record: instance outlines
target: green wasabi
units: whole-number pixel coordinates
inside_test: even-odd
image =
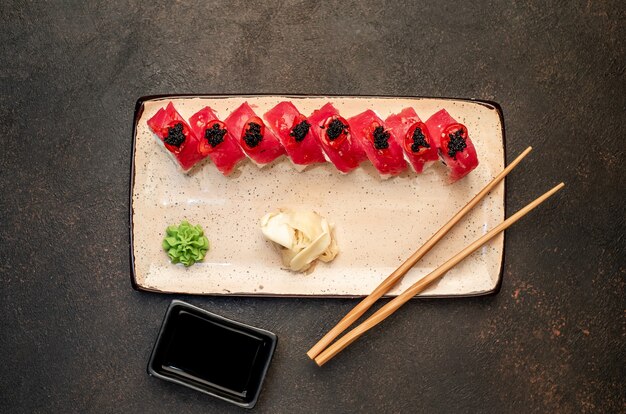
[[[168,226],[166,230],[166,236],[163,241],[162,246],[167,253],[172,263],[181,263],[186,266],[190,266],[199,261],[202,261],[206,253],[209,249],[209,240],[204,236],[203,229],[198,225],[194,226],[183,220],[179,226]]]

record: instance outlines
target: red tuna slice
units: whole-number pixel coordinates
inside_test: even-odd
[[[285,151],[278,139],[270,129],[265,127],[264,123],[256,114],[246,101],[224,120],[227,130],[236,138],[237,142],[247,156],[260,167],[271,162],[285,153]]]
[[[344,118],[340,116],[337,110],[331,103],[327,103],[321,108],[313,112],[308,120],[311,125],[311,132],[317,140],[329,161],[333,163],[338,170],[344,173],[348,173],[357,167],[362,162],[368,158],[365,152],[358,142],[351,136],[349,123]]]
[[[199,139],[187,123],[176,110],[171,101],[165,109],[159,109],[155,115],[147,121],[148,126],[159,138],[163,143],[165,147],[175,158],[178,163],[184,171],[190,170],[193,166],[206,157],[198,151],[198,145]]]
[[[240,160],[246,157],[243,152],[232,135],[226,128],[224,123],[220,121],[217,116],[211,108],[205,107],[195,114],[189,120],[190,128],[199,139],[198,151],[202,154],[209,156],[214,164],[223,175],[229,175]]]
[[[264,114],[264,117],[270,127],[278,137],[281,143],[295,166],[300,170],[309,164],[325,162],[322,151],[316,139],[310,130],[311,125],[305,116],[301,114],[295,106],[289,101],[281,102]]]
[[[470,138],[466,127],[454,120],[446,110],[442,109],[433,115],[426,121],[426,125],[430,133],[438,148],[440,157],[449,170],[449,177],[451,182],[455,182],[477,167],[479,163],[475,148]]]
[[[438,154],[437,147],[434,143],[426,126],[420,119],[414,109],[409,107],[402,110],[400,113],[391,115],[386,119],[385,124],[393,133],[404,150],[405,158],[413,168],[416,173],[422,173],[425,167],[438,159]]]
[[[353,136],[361,145],[365,151],[369,159],[383,177],[398,175],[406,169],[406,164],[403,151],[396,137],[394,137],[391,131],[385,128],[382,120],[371,109],[348,119],[352,129]]]

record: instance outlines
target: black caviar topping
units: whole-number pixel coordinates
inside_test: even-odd
[[[213,127],[205,129],[205,137],[210,145],[214,148],[215,147],[224,141],[224,137],[227,132],[226,129],[222,129],[218,123],[216,123],[211,126]]]
[[[185,140],[185,136],[183,132],[183,123],[178,123],[172,127],[168,128],[168,134],[166,138],[165,136],[164,142],[169,145],[179,147],[183,144]]]
[[[344,124],[339,120],[337,119],[333,119],[328,125],[326,133],[328,138],[332,141],[338,138],[342,133],[347,132],[347,130],[348,126]]]
[[[379,150],[384,149],[388,149],[389,145],[388,141],[390,136],[390,133],[384,130],[383,126],[379,126],[375,128],[373,133],[374,143],[374,147]]]
[[[301,142],[306,136],[309,130],[311,125],[307,120],[304,120],[300,122],[300,123],[293,127],[292,131],[290,132],[290,136],[294,137],[295,141],[297,142]]]
[[[411,150],[414,152],[418,152],[420,148],[420,147],[429,148],[431,148],[429,144],[426,140],[426,138],[421,128],[415,128],[415,129],[412,136],[413,143],[411,145]]]
[[[256,147],[262,141],[263,137],[261,133],[261,125],[253,122],[250,122],[246,131],[243,138],[247,145],[251,148]]]
[[[448,144],[448,155],[454,159],[456,159],[456,153],[463,152],[467,145],[465,139],[463,136],[463,129],[461,128],[455,132],[449,134],[450,140]]]

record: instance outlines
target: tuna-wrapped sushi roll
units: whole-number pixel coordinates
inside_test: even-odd
[[[168,151],[173,156],[184,171],[188,171],[195,165],[206,157],[206,154],[201,154],[198,150],[199,139],[193,132],[190,127],[170,102],[165,109],[159,109],[155,115],[147,121],[148,126],[158,137]]]
[[[190,128],[199,139],[198,150],[201,154],[209,156],[217,168],[222,174],[226,175],[230,174],[239,161],[246,157],[243,152],[230,132],[226,128],[225,124],[219,120],[217,116],[210,107],[205,107],[192,116],[189,120]]]
[[[325,162],[324,156],[318,142],[311,131],[311,125],[305,116],[301,114],[295,106],[290,101],[282,101],[263,115],[267,124],[274,132],[282,144],[295,167],[301,172],[308,165],[315,163]]]
[[[255,113],[247,102],[245,102],[232,112],[224,121],[226,128],[236,139],[239,145],[247,156],[256,164],[261,167],[271,162],[286,152],[274,134]]]
[[[348,121],[351,126],[354,139],[358,141],[366,153],[368,158],[379,172],[382,178],[387,178],[390,176],[398,175],[406,169],[406,164],[403,151],[397,140],[393,135],[391,131],[386,128],[382,120],[372,110],[368,110],[362,113],[348,119]]]
[[[446,110],[442,109],[433,115],[426,121],[426,125],[432,137],[439,149],[439,155],[443,162],[447,167],[449,171],[449,178],[452,183],[467,175],[471,171],[476,168],[479,164],[475,148],[469,136],[467,128],[462,124],[456,122]]]
[[[438,159],[438,153],[437,148],[426,126],[421,120],[413,108],[409,107],[402,110],[400,113],[391,115],[386,119],[385,124],[393,133],[402,147],[404,151],[405,158],[416,173],[422,173],[424,169]]]
[[[360,163],[367,159],[365,152],[358,142],[351,135],[349,123],[344,118],[340,116],[338,111],[331,103],[327,103],[321,108],[313,112],[308,119],[311,126],[311,131],[317,140],[329,161],[333,163],[338,170],[344,173],[347,173],[358,167]]]

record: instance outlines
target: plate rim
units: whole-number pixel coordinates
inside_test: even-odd
[[[507,166],[507,144],[505,126],[502,106],[498,102],[486,99],[470,98],[423,96],[382,95],[370,94],[339,95],[335,94],[282,94],[278,93],[206,94],[186,94],[163,94],[145,95],[138,98],[135,104],[133,119],[129,187],[129,219],[128,223],[129,237],[130,275],[131,286],[135,291],[174,295],[215,296],[265,298],[288,298],[353,299],[362,298],[368,295],[279,294],[263,294],[239,293],[235,292],[227,293],[170,292],[138,285],[136,278],[133,232],[134,227],[133,218],[134,213],[133,204],[133,197],[136,171],[135,158],[137,131],[138,122],[143,113],[145,103],[149,101],[186,98],[203,98],[214,99],[237,98],[275,97],[296,98],[347,98],[400,99],[432,99],[448,101],[463,101],[479,104],[496,111],[500,122],[503,148],[503,165]],[[469,298],[495,295],[499,293],[503,284],[505,253],[506,247],[504,231],[500,262],[500,268],[495,286],[491,290],[454,295],[430,295],[426,297],[415,296],[411,299],[446,299]],[[505,218],[507,210],[506,193],[508,176],[503,179],[503,207]],[[387,295],[383,297],[392,297]]]

